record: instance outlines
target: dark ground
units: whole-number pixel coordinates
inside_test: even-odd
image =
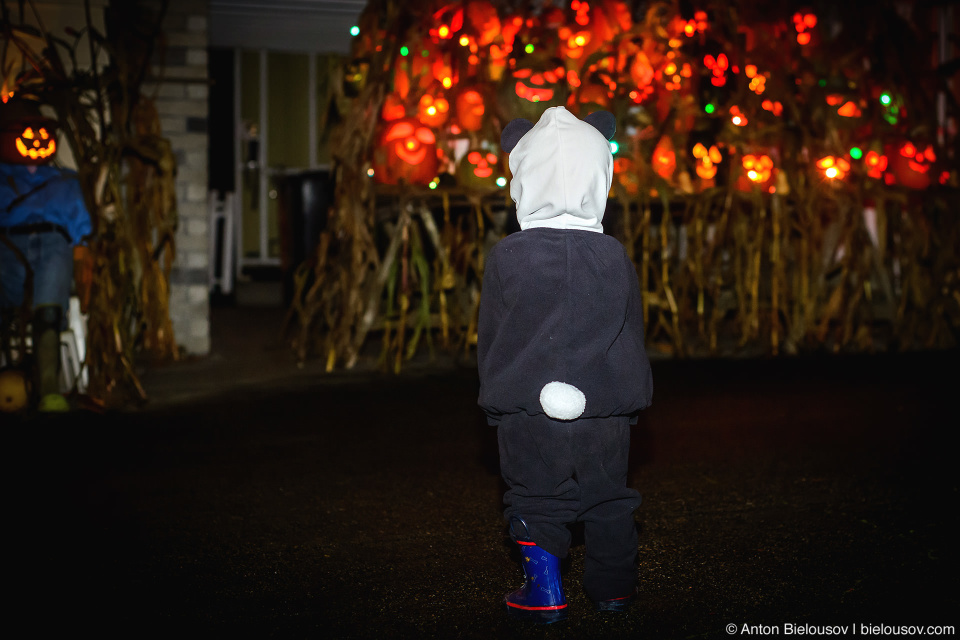
[[[501,609],[502,596],[523,581],[502,523],[495,431],[485,425],[476,403],[477,379],[472,367],[451,365],[415,367],[398,377],[369,371],[325,376],[312,366],[298,372],[269,330],[253,331],[274,313],[225,309],[215,315],[213,354],[202,361],[175,365],[143,375],[153,401],[141,410],[101,415],[79,413],[7,427],[5,535],[9,552],[5,628],[30,630],[16,637],[167,638],[177,637],[286,638],[724,638],[727,625],[770,624],[779,635],[799,635],[796,625],[852,625],[861,636],[865,625],[959,625],[957,447],[958,352],[737,361],[656,361],[654,403],[634,430],[631,482],[645,497],[637,516],[641,564],[639,602],[627,615],[594,614],[580,587],[583,546],[574,546],[564,576],[571,611],[568,622],[543,628],[507,621]]]

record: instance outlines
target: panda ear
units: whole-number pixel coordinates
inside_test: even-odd
[[[513,120],[506,125],[502,131],[500,141],[502,150],[506,153],[511,153],[519,141],[534,125],[528,120],[523,118],[519,118]]]
[[[616,132],[616,120],[613,114],[605,110],[601,110],[590,114],[584,118],[584,121],[595,127],[608,141],[613,139]]]

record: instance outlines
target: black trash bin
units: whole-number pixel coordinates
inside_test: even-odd
[[[286,174],[276,178],[279,203],[279,220],[281,236],[281,267],[283,278],[284,301],[288,306],[292,301],[294,292],[293,277],[296,270],[314,251],[318,243],[320,234],[326,226],[333,195],[333,187],[330,170],[325,169]]]

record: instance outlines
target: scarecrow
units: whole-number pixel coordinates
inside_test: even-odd
[[[57,151],[57,121],[43,116],[38,103],[16,99],[0,106],[0,313],[4,327],[8,328],[18,320],[31,327],[36,378],[35,382],[40,411],[65,411],[70,407],[60,390],[60,332],[66,325],[73,280],[73,248],[91,233],[91,222],[76,173],[52,165]]]

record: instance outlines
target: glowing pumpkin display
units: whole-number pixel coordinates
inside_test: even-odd
[[[380,143],[374,154],[373,175],[375,181],[384,184],[395,184],[404,183],[422,185],[427,185],[436,177],[439,160],[437,155],[436,138],[432,130],[413,117],[387,122],[380,136]]]
[[[460,161],[457,171],[458,183],[462,186],[479,189],[489,189],[498,187],[497,179],[503,177],[503,173],[500,168],[498,156],[493,152],[479,148],[474,148],[469,150]]]

